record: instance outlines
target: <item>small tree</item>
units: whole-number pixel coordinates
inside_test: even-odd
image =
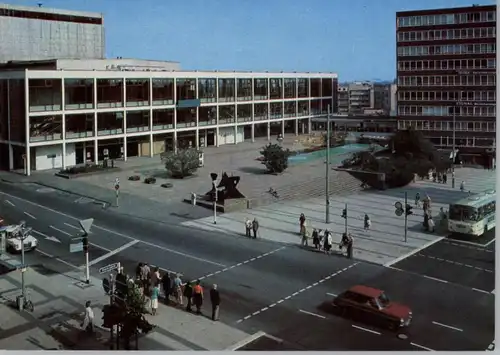
[[[263,157],[262,165],[263,163],[269,172],[274,173],[281,173],[288,168],[288,159],[292,154],[289,149],[284,149],[281,145],[277,144],[270,143],[266,145],[260,153]]]
[[[199,167],[199,151],[193,148],[187,148],[185,149],[179,149],[176,153],[172,151],[165,152],[161,154],[161,158],[164,164],[166,169],[172,177],[177,178],[183,178],[191,175],[196,172]]]

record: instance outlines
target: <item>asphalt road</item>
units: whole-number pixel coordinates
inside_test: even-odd
[[[494,295],[478,291],[455,282],[444,282],[422,276],[418,270],[403,271],[400,264],[393,269],[303,250],[299,247],[283,245],[261,240],[251,240],[206,232],[116,215],[95,205],[81,205],[64,196],[40,193],[20,185],[0,183],[0,215],[8,221],[26,220],[38,233],[40,243],[39,252],[27,254],[27,263],[51,272],[62,272],[82,266],[84,261],[81,253],[69,253],[69,240],[79,233],[77,219],[94,218],[90,252],[93,276],[101,266],[120,261],[127,272],[132,275],[139,261],[147,261],[164,269],[182,273],[184,281],[201,278],[206,287],[217,282],[221,291],[221,320],[251,334],[262,331],[281,339],[291,348],[313,350],[485,350],[494,338]],[[407,339],[399,339],[397,334],[339,317],[325,310],[321,305],[354,284],[364,284],[384,289],[390,298],[409,305],[413,310],[415,321],[405,333]],[[253,347],[265,346],[262,341]]]

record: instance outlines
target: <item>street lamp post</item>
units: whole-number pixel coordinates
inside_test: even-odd
[[[456,126],[456,110],[457,106],[456,104],[453,110],[453,117],[452,146],[452,163],[451,167],[452,171],[452,188],[455,188],[455,168],[454,170],[455,164],[455,158],[456,160],[455,152]]]
[[[326,155],[326,162],[325,167],[326,165],[325,178],[325,198],[326,206],[325,210],[326,218],[326,224],[330,223],[330,212],[329,189],[329,184],[330,162],[330,134],[331,136],[330,127],[330,105],[328,105],[327,118],[327,124]]]
[[[20,224],[20,228],[19,232],[21,241],[21,268],[22,266],[21,273],[21,288],[23,303],[26,296],[25,279],[25,273],[26,269],[25,264],[25,253],[24,242],[25,240],[28,236],[31,229],[32,228],[26,228],[26,222],[21,220]]]

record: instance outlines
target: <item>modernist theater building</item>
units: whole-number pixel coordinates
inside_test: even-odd
[[[96,163],[105,159],[126,159],[132,156],[153,156],[180,146],[202,147],[235,144],[264,136],[270,139],[276,135],[310,133],[312,118],[326,117],[328,106],[336,111],[337,75],[333,73],[298,73],[181,71],[178,63],[121,59],[88,59],[72,60],[54,59],[11,62],[0,65],[0,159],[3,169],[13,170],[24,169],[27,175],[36,170],[59,169],[89,162]]]

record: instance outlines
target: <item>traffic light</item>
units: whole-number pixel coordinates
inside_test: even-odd
[[[343,209],[342,212],[342,218],[345,218],[346,220],[347,216],[347,209]]]
[[[87,253],[89,249],[89,245],[88,238],[87,236],[84,236],[82,240],[83,245],[83,249],[85,253]]]
[[[406,216],[408,216],[413,214],[412,210],[413,208],[410,204],[406,204],[405,212]]]
[[[102,309],[103,315],[102,317],[103,323],[102,327],[105,328],[109,329],[120,322],[120,310],[118,306],[114,304],[110,304],[112,305],[104,305]]]

